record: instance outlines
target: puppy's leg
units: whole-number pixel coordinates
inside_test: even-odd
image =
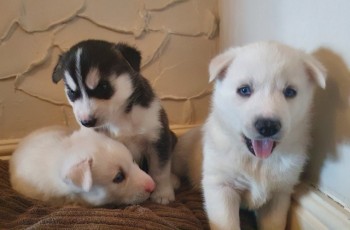
[[[151,200],[161,204],[167,204],[170,202],[175,200],[175,195],[174,191],[173,182],[174,182],[171,174],[171,163],[169,159],[165,164],[161,159],[160,159],[157,151],[153,150],[154,151],[150,151],[149,162],[149,173],[156,183],[156,187],[152,194],[151,195]]]
[[[238,193],[233,189],[228,186],[222,184],[212,183],[205,180],[207,179],[204,175],[203,182],[203,186],[205,202],[205,207],[208,217],[211,230],[239,230],[240,228],[239,212],[240,202],[240,197]]]
[[[171,165],[172,153],[175,145],[177,141],[177,137],[175,135],[168,127],[168,121],[166,116],[164,110],[162,110],[161,115],[162,128],[160,131],[159,139],[156,142],[149,146],[148,151],[149,173],[156,183],[156,187],[151,196],[151,200],[163,204],[167,204],[171,201],[175,200],[174,186],[177,184],[174,175],[171,174]]]
[[[281,230],[285,229],[286,225],[287,216],[290,204],[290,200],[291,194],[289,193],[276,193],[269,202],[257,210],[257,219],[259,227],[259,229],[264,230]]]

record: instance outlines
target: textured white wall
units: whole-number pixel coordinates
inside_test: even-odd
[[[312,53],[323,63],[328,70],[327,90],[317,92],[315,106],[313,135],[310,164],[306,168],[306,179],[317,186],[325,193],[349,209],[350,205],[350,151],[350,73],[349,69],[350,63],[350,0],[315,0],[293,1],[269,0],[260,1],[252,0],[219,0],[219,8],[221,21],[220,28],[220,34],[221,48],[224,49],[230,46],[242,45],[248,43],[261,40],[277,40]]]
[[[68,1],[52,0],[0,0],[0,142],[15,138],[21,138],[29,132],[43,126],[58,124],[72,126],[76,125],[71,109],[68,104],[64,94],[62,82],[58,85],[54,85],[51,81],[51,74],[59,54],[81,40],[88,39],[102,39],[114,42],[126,42],[139,48],[143,54],[142,69],[143,75],[149,79],[160,98],[169,115],[171,124],[190,124],[201,123],[206,117],[211,88],[208,84],[207,66],[210,60],[217,52],[218,35],[217,0],[72,0]]]

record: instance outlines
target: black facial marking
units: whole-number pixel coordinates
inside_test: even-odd
[[[88,96],[93,97],[100,99],[106,100],[111,98],[112,97],[114,93],[114,89],[113,88],[109,82],[110,81],[102,80],[101,80],[97,86],[92,90],[89,90],[88,88],[87,92]]]
[[[117,77],[124,73],[128,73],[131,75],[135,75],[138,79],[138,71],[140,70],[141,56],[140,52],[134,48],[124,44],[116,44],[100,40],[87,40],[76,44],[60,57],[52,75],[52,79],[56,84],[60,79],[64,78],[64,72],[67,71],[70,75],[78,87],[79,85],[78,77],[81,81],[86,89],[88,95],[100,99],[109,99],[114,94],[115,90],[109,83],[111,76]],[[92,68],[96,68],[100,76],[100,83],[94,90],[89,90],[85,84],[88,73]],[[81,53],[79,57],[81,63],[76,63],[77,56],[77,52],[80,48]],[[138,101],[144,101],[138,99]]]
[[[160,163],[161,166],[166,165],[165,164],[170,158],[172,151],[174,148],[177,141],[177,138],[175,134],[169,129],[167,116],[163,108],[160,112],[160,118],[162,125],[162,127],[160,131],[159,138],[154,144],[155,148],[157,151]]]
[[[79,89],[78,89],[74,91],[67,85],[66,86],[66,92],[68,97],[71,102],[73,102],[81,97],[81,93]]]
[[[131,76],[134,90],[132,94],[130,96],[127,101],[127,104],[125,109],[125,113],[129,113],[134,105],[139,105],[145,108],[148,108],[155,97],[155,95],[147,79],[146,79],[140,75],[138,76]]]

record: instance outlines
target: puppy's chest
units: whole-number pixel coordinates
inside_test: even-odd
[[[136,162],[140,162],[145,154],[146,156],[155,141],[156,142],[159,138],[159,134],[158,130],[149,130],[131,129],[127,130],[119,129],[115,132],[117,130],[109,130],[108,133],[109,136],[123,143],[129,150],[132,154],[134,159]]]
[[[144,139],[152,141],[158,139],[159,134],[159,130],[162,126],[159,120],[158,121],[158,116],[152,114],[149,110],[137,113],[136,108],[134,113],[129,115],[119,116],[112,121],[106,128],[107,132],[113,137],[119,139]]]
[[[246,164],[244,169],[243,167],[241,173],[237,173],[236,177],[232,179],[229,183],[234,189],[240,193],[241,197],[242,205],[247,207],[251,209],[255,209],[260,207],[272,198],[273,194],[282,190],[288,190],[291,188],[291,184],[286,177],[288,170],[286,169],[279,169],[272,167],[258,165],[252,166],[253,165],[248,166]]]
[[[151,145],[150,141],[144,136],[140,135],[132,136],[120,136],[122,135],[118,136],[117,135],[116,139],[124,144],[129,150],[132,154],[133,155],[133,159],[137,162],[140,162],[145,154],[147,154],[149,146]]]

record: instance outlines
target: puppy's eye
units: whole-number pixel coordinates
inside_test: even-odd
[[[67,86],[66,85],[66,89],[67,95],[70,101],[71,100],[73,102],[80,97],[80,93],[77,89],[77,91],[74,91]]]
[[[119,171],[116,175],[113,180],[113,183],[117,183],[118,184],[124,181],[125,179],[125,173],[124,175],[123,171]]]
[[[288,99],[293,98],[297,95],[297,91],[293,88],[289,86],[287,87],[283,90],[283,93],[286,99],[287,97]]]
[[[247,97],[251,96],[252,92],[252,90],[250,86],[243,86],[239,88],[238,87],[237,92],[238,94],[243,97]]]
[[[113,95],[114,91],[112,87],[108,81],[101,80],[97,86],[92,92],[91,95],[99,99],[103,99],[107,100],[108,99]]]

